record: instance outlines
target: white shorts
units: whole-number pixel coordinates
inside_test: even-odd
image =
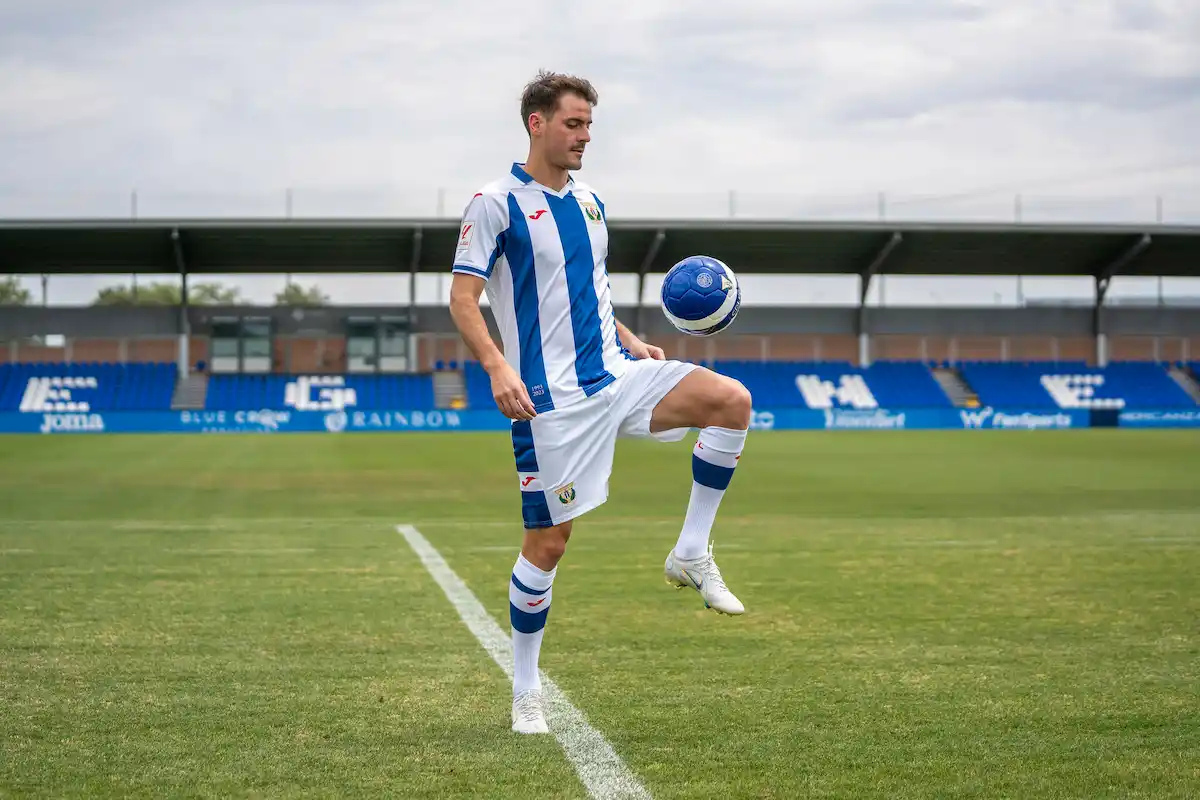
[[[686,362],[640,359],[628,363],[626,372],[609,385],[585,401],[539,414],[531,420],[512,422],[512,438],[521,494],[523,522],[526,528],[538,528],[561,524],[603,504],[607,498],[617,437],[652,438],[662,441],[679,441],[687,434],[687,427],[651,434],[650,425],[652,414],[659,401],[698,365]]]

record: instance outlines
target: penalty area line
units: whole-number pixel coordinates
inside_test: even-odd
[[[649,800],[650,794],[623,762],[603,735],[589,724],[585,717],[543,671],[540,675],[546,706],[548,727],[574,768],[590,796],[598,800],[610,798],[634,798]],[[503,631],[464,582],[459,578],[432,544],[412,525],[397,525],[396,529],[405,539],[450,601],[467,627],[510,680],[513,674],[513,652],[510,632]]]

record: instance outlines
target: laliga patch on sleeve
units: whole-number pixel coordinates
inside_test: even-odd
[[[468,222],[463,225],[458,242],[458,249],[463,249],[469,247],[473,237],[474,223]]]

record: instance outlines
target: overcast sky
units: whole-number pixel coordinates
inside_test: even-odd
[[[759,0],[737,3],[608,0],[596,3],[363,0],[267,2],[148,0],[6,0],[0,7],[0,216],[129,215],[134,189],[141,216],[282,215],[289,186],[296,216],[433,215],[457,215],[472,192],[526,154],[517,101],[523,84],[541,67],[586,75],[600,92],[582,177],[598,189],[612,216],[728,215],[731,189],[741,216],[876,217],[881,191],[891,218],[1012,219],[1019,192],[1023,220],[1154,221],[1160,196],[1165,222],[1200,222],[1200,3],[1195,0],[1021,0],[962,2],[947,0]],[[90,283],[73,290],[55,283],[54,303],[93,291]]]

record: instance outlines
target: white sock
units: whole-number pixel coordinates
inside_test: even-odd
[[[699,557],[706,553],[709,538],[719,505],[730,482],[745,442],[748,431],[716,427],[708,427],[701,430],[692,454],[693,482],[690,501],[680,535],[674,549],[676,557],[687,560]]]
[[[551,589],[556,570],[545,572],[520,555],[514,567],[510,584],[510,619],[514,652],[514,668],[513,689],[514,697],[522,692],[541,688],[538,666],[539,654],[552,597]]]

